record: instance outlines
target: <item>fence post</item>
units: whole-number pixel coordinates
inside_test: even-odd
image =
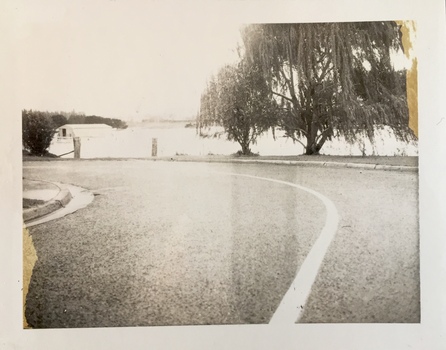
[[[81,143],[80,137],[75,137],[73,138],[74,146],[74,158],[76,159],[80,159]]]
[[[156,157],[157,155],[157,138],[152,138],[152,157]]]

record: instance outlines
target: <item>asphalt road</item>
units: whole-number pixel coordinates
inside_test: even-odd
[[[183,163],[173,162],[92,160],[84,161],[24,162],[24,178],[61,182],[87,188],[95,194],[95,200],[87,207],[63,218],[30,228],[38,258],[34,269],[26,302],[26,316],[29,326],[39,328],[179,325],[268,323],[325,223],[325,208],[319,200],[310,194],[285,185],[257,179],[234,176],[226,173],[246,174],[291,182],[314,189],[332,200],[338,209],[340,221],[337,233],[327,252],[300,322],[381,322],[416,323],[420,321],[419,252],[417,174],[371,170],[316,168],[258,164]]]

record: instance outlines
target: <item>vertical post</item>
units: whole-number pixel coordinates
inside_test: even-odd
[[[156,157],[157,155],[157,138],[152,138],[152,157]]]
[[[81,144],[80,137],[75,137],[73,138],[74,146],[74,158],[76,159],[80,159]]]

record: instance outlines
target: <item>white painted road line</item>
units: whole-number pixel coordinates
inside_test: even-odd
[[[293,187],[311,194],[321,200],[325,206],[326,210],[326,220],[325,225],[316,241],[298,271],[295,278],[272,317],[269,324],[290,324],[297,323],[301,316],[315,280],[329,246],[335,235],[338,227],[339,217],[336,207],[331,200],[320,193],[309,188],[285,181],[243,174],[231,173],[221,173],[227,175],[251,178],[268,181]]]

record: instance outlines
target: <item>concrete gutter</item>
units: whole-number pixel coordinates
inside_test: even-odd
[[[408,166],[386,165],[362,163],[329,162],[317,161],[304,161],[290,160],[256,159],[242,159],[234,158],[230,159],[218,158],[214,159],[210,158],[199,158],[164,157],[160,158],[153,158],[150,160],[189,162],[205,162],[228,163],[255,163],[283,165],[288,165],[308,167],[319,167],[342,168],[354,168],[368,170],[383,170],[390,171],[413,172],[418,172],[418,167]]]
[[[296,160],[272,159],[256,159],[256,157],[249,158],[236,158],[225,156],[208,157],[206,156],[161,156],[157,157],[114,158],[94,158],[72,159],[62,158],[40,159],[24,159],[24,161],[93,161],[127,161],[131,160],[150,161],[172,161],[185,162],[218,163],[261,163],[282,165],[305,166],[321,167],[344,168],[352,168],[372,170],[400,171],[403,172],[418,172],[418,166],[390,165],[367,163],[352,162],[332,161],[314,161],[310,160],[306,161]]]

